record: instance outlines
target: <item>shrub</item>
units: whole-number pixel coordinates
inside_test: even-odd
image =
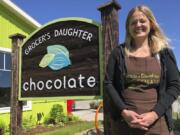
[[[0,134],[3,134],[6,130],[6,125],[4,121],[0,120]]]
[[[50,118],[49,114],[48,117],[47,115],[44,119],[44,124],[47,125],[54,124],[52,125],[56,124],[54,119]]]
[[[50,112],[50,116],[55,119],[56,118],[60,115],[58,114],[62,114],[63,113],[63,109],[62,105],[56,104],[54,104],[51,109]]]
[[[89,103],[90,107],[90,109],[97,109],[102,101],[93,101]]]
[[[25,130],[30,129],[36,125],[36,121],[34,117],[31,115],[29,116],[23,117],[22,124],[22,128]]]
[[[97,109],[98,105],[98,102],[96,101],[92,101],[94,102],[90,102],[90,103],[89,106],[90,104],[90,109]]]
[[[60,124],[65,121],[66,121],[66,118],[63,112],[63,108],[62,105],[56,104],[54,104],[51,109],[48,116],[45,117],[44,122],[46,125],[51,124]]]
[[[73,122],[80,120],[79,119],[79,117],[71,115],[69,115],[67,116],[68,120],[68,121]]]
[[[56,104],[54,104],[51,109],[50,112],[50,118],[52,118],[56,124],[60,122],[64,122],[64,118],[65,116],[63,112],[63,109],[62,105]]]
[[[61,126],[64,126],[64,124],[72,121],[78,121],[79,119],[79,118],[72,115],[73,114],[66,116],[63,112],[63,108],[62,106],[58,104],[54,104],[51,109],[48,115],[46,116],[45,116],[44,120],[44,124],[47,125],[53,124],[53,125],[57,124]]]

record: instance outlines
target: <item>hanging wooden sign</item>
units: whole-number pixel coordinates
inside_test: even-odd
[[[20,48],[20,72],[20,82],[19,99],[21,100],[46,98],[69,98],[73,99],[94,98],[100,96],[102,87],[101,66],[102,64],[100,60],[102,56],[100,55],[102,45],[101,44],[101,34],[100,25],[91,20],[83,18],[64,18],[51,22],[34,32],[24,43]]]

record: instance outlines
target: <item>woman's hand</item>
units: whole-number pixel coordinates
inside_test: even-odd
[[[143,126],[148,127],[152,124],[158,119],[158,115],[153,111],[152,112],[148,112],[140,115],[141,119],[141,121],[139,121],[139,124]],[[135,121],[132,121],[132,123],[135,123]]]
[[[143,130],[147,130],[149,129],[145,126],[140,124],[142,121],[142,116],[133,111],[124,109],[121,113],[122,116],[127,123],[131,128],[138,128]]]
[[[135,120],[141,117],[140,116],[140,115],[133,111],[124,109],[121,114],[125,121],[129,123],[133,120]]]

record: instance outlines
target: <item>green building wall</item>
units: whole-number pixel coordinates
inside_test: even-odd
[[[27,36],[36,29],[29,26],[25,23],[19,18],[17,17],[12,13],[0,5],[0,47],[5,48],[11,48],[11,40],[8,38],[10,34],[11,35],[16,33],[20,33],[26,36]]]
[[[33,27],[28,24],[9,10],[2,6],[0,2],[0,48],[11,49],[11,41],[8,37],[13,34],[18,33],[20,33],[26,36],[26,37],[32,33],[32,32],[37,29]],[[64,109],[64,113],[66,113],[66,102],[61,100],[48,101],[44,101],[40,100],[41,101],[32,101],[32,109],[27,111],[23,111],[23,117],[27,117],[31,115],[36,119],[37,113],[43,113],[45,117],[46,116],[50,110],[53,104],[60,104],[62,105]],[[0,122],[5,122],[7,127],[8,125],[9,127],[10,119],[10,113],[6,113],[0,112]]]

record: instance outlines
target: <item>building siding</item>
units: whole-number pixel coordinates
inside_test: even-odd
[[[4,8],[1,4],[0,6],[0,47],[5,48],[11,48],[11,40],[9,39],[9,35],[15,34],[16,33],[20,33],[26,36],[27,36],[36,29],[29,27],[28,26],[27,24],[26,24],[12,13]]]

